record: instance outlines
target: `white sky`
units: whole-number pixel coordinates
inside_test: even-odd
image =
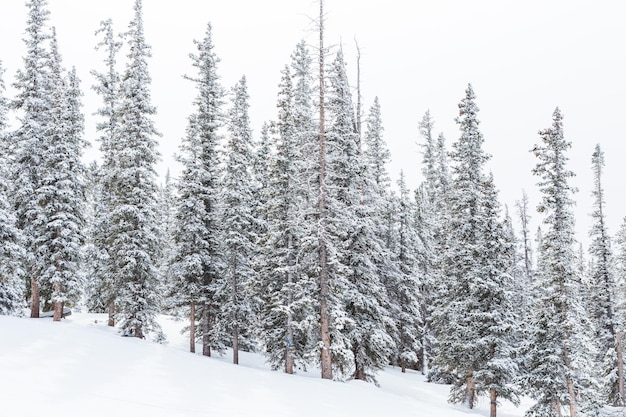
[[[622,157],[626,150],[626,106],[625,5],[621,0],[580,1],[576,0],[474,0],[365,0],[327,0],[327,45],[343,45],[354,84],[356,67],[354,37],[361,47],[362,87],[366,110],[376,95],[380,98],[386,139],[392,154],[391,174],[395,181],[400,169],[404,169],[412,188],[421,181],[417,123],[428,108],[436,121],[436,132],[444,131],[449,145],[458,138],[458,130],[453,121],[468,82],[472,83],[477,96],[486,150],[494,156],[488,167],[493,170],[502,203],[508,204],[511,210],[525,188],[530,197],[536,228],[540,216],[533,211],[539,197],[531,170],[536,163],[529,150],[539,139],[536,131],[550,126],[553,109],[558,105],[564,113],[566,139],[572,142],[570,168],[576,172],[578,237],[586,243],[591,209],[591,154],[598,141],[606,154],[605,184],[609,232],[615,233],[624,216]],[[188,55],[195,50],[192,41],[203,37],[207,22],[212,22],[215,50],[221,60],[218,70],[224,86],[229,89],[244,73],[248,79],[253,128],[257,135],[263,122],[274,118],[280,71],[301,38],[315,46],[318,38],[311,20],[317,16],[318,5],[316,0],[144,0],[144,17],[147,42],[153,47],[150,63],[153,102],[158,108],[156,123],[163,135],[160,149],[164,159],[158,169],[161,174],[170,166],[174,174],[178,170],[171,157],[183,136],[194,93],[193,85],[181,76],[193,73]],[[89,87],[94,83],[89,71],[101,68],[102,54],[93,50],[96,43],[94,33],[101,20],[112,17],[118,33],[125,30],[131,17],[133,0],[50,0],[51,24],[56,26],[65,67],[75,65],[83,82],[87,140],[95,137],[93,113],[100,103]],[[3,0],[0,9],[0,58],[7,70],[3,78],[10,86],[24,54],[23,36],[27,10],[22,0]],[[91,160],[97,156],[96,144],[87,156]]]

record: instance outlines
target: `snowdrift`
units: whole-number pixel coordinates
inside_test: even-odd
[[[487,399],[483,399],[477,411],[446,403],[448,387],[426,383],[421,375],[415,372],[401,373],[399,369],[391,368],[379,374],[380,389],[372,384],[354,381],[346,383],[321,380],[316,371],[291,375],[270,371],[260,354],[241,353],[239,366],[229,363],[230,357],[208,358],[186,352],[188,342],[178,331],[184,324],[163,316],[160,320],[170,342],[165,346],[137,339],[120,337],[116,330],[106,326],[106,315],[76,313],[61,322],[55,323],[50,319],[38,320],[0,316],[0,417],[55,415],[61,417],[137,416],[164,417],[209,417],[243,416],[267,417],[402,416],[454,417],[473,415],[488,415]],[[505,403],[498,414],[503,417],[522,416],[526,407],[515,408]]]

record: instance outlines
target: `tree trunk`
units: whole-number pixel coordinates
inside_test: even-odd
[[[429,369],[428,345],[428,337],[429,327],[427,322],[425,322],[423,330],[422,345],[422,375],[428,375]]]
[[[210,335],[209,330],[210,332],[209,317],[209,306],[206,301],[203,305],[202,321],[203,341],[203,355],[211,357],[210,340]]]
[[[465,395],[468,407],[473,410],[475,403],[475,383],[473,379],[473,376],[469,375],[471,376],[467,376],[466,381],[466,395]]]
[[[233,364],[239,364],[239,330],[237,324],[235,324],[233,328]]]
[[[569,396],[569,406],[570,412],[569,417],[577,417],[576,404],[576,394],[574,389],[574,385],[571,376],[567,376],[566,379],[567,385],[567,389]],[[568,370],[572,370],[571,363],[569,356],[569,352],[567,348],[565,348],[563,353],[564,357],[564,362]]]
[[[233,263],[232,290],[232,300],[234,309],[233,314],[233,324],[232,334],[233,340],[233,364],[239,364],[239,339],[238,316],[237,311],[239,303],[238,304],[237,267],[237,262],[234,258]]]
[[[495,389],[490,389],[490,417],[496,417],[497,409],[497,393]]]
[[[365,371],[363,366],[361,365],[363,364],[357,364],[355,359],[355,363],[356,367],[354,377],[356,380],[360,380],[365,381],[366,379]]]
[[[289,309],[287,319],[287,334],[285,358],[285,373],[289,374],[293,374],[294,370],[293,344],[293,333],[292,314]]]
[[[34,276],[31,279],[31,313],[30,318],[39,318],[40,305],[39,288],[38,284]]]
[[[115,302],[111,301],[108,306],[108,326],[113,327],[115,326]]]
[[[195,353],[195,332],[196,334],[195,319],[196,312],[195,305],[195,301],[191,301],[190,316],[190,351],[191,353]]]
[[[54,306],[53,321],[61,321],[61,320],[63,313],[63,302],[55,301]],[[54,290],[57,294],[61,292],[61,283],[59,282],[55,282],[54,285]]]
[[[321,364],[321,377],[324,379],[332,379],[332,367],[330,327],[330,315],[328,303],[329,293],[329,286],[328,279],[329,277],[325,230],[326,226],[326,150],[325,123],[324,82],[324,27],[323,0],[320,0],[319,45],[319,80],[320,86],[319,97],[320,101],[319,106],[319,160],[320,164],[319,169],[319,199],[318,204],[319,218],[318,233],[319,247],[318,251],[319,255],[320,277],[319,275],[320,293],[320,334],[322,343],[322,347],[320,356]]]
[[[559,399],[557,398],[554,403],[555,415],[559,416],[557,417],[562,417],[561,404]]]
[[[623,349],[622,334],[620,330],[616,330],[616,342],[617,360],[618,382],[618,395],[619,397],[618,402],[614,405],[623,407],[626,403],[625,404],[624,387],[624,378],[623,355]]]
[[[293,262],[291,258],[289,261],[289,268],[287,272],[287,281],[289,290],[288,297],[287,322],[286,336],[287,338],[286,342],[285,361],[285,373],[289,374],[293,374],[294,370],[293,343],[293,314],[291,308],[293,300]],[[293,240],[291,233],[288,233],[288,248],[290,253],[292,252]]]

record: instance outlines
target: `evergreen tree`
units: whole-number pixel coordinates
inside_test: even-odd
[[[483,167],[489,156],[482,151],[483,135],[478,129],[477,109],[473,90],[469,85],[465,97],[459,105],[459,116],[456,121],[461,131],[461,137],[453,145],[454,151],[451,155],[455,163],[453,167],[454,176],[449,198],[450,217],[448,226],[446,245],[449,249],[444,256],[442,267],[448,280],[445,284],[444,296],[438,300],[436,315],[437,333],[440,346],[434,363],[453,378],[454,387],[450,397],[453,402],[465,402],[471,409],[476,403],[476,383],[474,379],[474,372],[479,369],[481,357],[487,353],[478,345],[479,335],[472,318],[483,310],[477,298],[475,282],[484,278],[479,275],[481,263],[481,233],[485,226],[485,220],[480,205],[483,201]]]
[[[87,143],[82,137],[84,122],[80,109],[80,92],[75,70],[71,70],[67,79],[62,72],[61,61],[56,42],[56,35],[53,30],[50,67],[55,85],[51,96],[52,104],[51,125],[43,159],[40,205],[46,215],[33,224],[37,231],[33,243],[37,249],[36,254],[39,259],[49,260],[49,263],[40,262],[34,269],[44,287],[49,285],[51,290],[51,301],[54,305],[54,321],[61,320],[64,302],[78,300],[84,277],[80,275],[81,250],[84,239],[84,183],[85,169],[81,161],[82,152]]]
[[[448,176],[447,153],[445,146],[445,138],[442,134],[435,140],[433,135],[434,121],[428,110],[419,123],[419,131],[425,142],[421,144],[422,150],[422,172],[425,180],[415,192],[415,209],[414,227],[418,236],[417,258],[421,275],[420,294],[420,311],[423,324],[421,339],[420,369],[424,375],[429,375],[429,379],[448,382],[444,374],[437,369],[431,371],[430,364],[436,350],[437,343],[433,326],[433,301],[438,298],[438,283],[443,281],[440,265],[441,255],[444,251],[445,243],[444,233],[446,221],[446,210],[447,192],[449,180]]]
[[[17,225],[24,235],[26,248],[25,273],[30,282],[31,317],[39,317],[40,306],[39,287],[40,283],[35,268],[37,263],[34,224],[41,221],[44,214],[39,202],[44,199],[40,192],[43,175],[45,146],[50,132],[53,105],[50,104],[54,83],[49,66],[50,62],[48,47],[50,36],[46,25],[49,18],[46,0],[33,0],[26,3],[28,10],[28,16],[25,41],[27,53],[24,59],[24,68],[18,71],[14,85],[18,93],[12,104],[13,108],[21,111],[18,130],[13,135],[15,142],[14,163],[11,168],[12,176],[12,202],[16,209]]]
[[[122,46],[121,42],[115,40],[111,19],[100,22],[100,28],[96,31],[96,35],[102,34],[102,40],[97,44],[96,49],[104,49],[106,55],[104,60],[105,72],[92,71],[97,83],[92,87],[101,97],[103,104],[95,113],[103,119],[97,123],[96,129],[100,134],[97,139],[100,144],[99,148],[102,154],[102,163],[93,174],[94,185],[93,192],[94,216],[91,231],[92,249],[90,253],[90,259],[93,264],[92,273],[92,295],[97,297],[90,302],[89,308],[99,309],[99,304],[104,303],[108,312],[108,326],[115,326],[115,302],[119,285],[115,282],[110,255],[111,245],[113,238],[111,225],[112,195],[118,158],[115,152],[116,135],[119,133],[121,89],[121,78],[116,68],[117,60],[117,54]]]
[[[101,205],[102,200],[102,190],[100,186],[100,172],[101,168],[96,161],[92,161],[86,168],[86,175],[85,198],[86,205],[85,210],[85,243],[83,247],[82,265],[81,270],[86,279],[84,285],[83,302],[89,312],[96,313],[107,313],[108,304],[105,299],[105,294],[102,290],[102,278],[99,274],[106,264],[106,260],[101,258],[102,252],[97,246],[96,241],[98,233],[97,220],[104,209]]]
[[[592,257],[590,276],[591,281],[590,314],[595,323],[596,332],[595,339],[598,345],[599,361],[602,365],[602,375],[604,380],[602,384],[603,396],[608,403],[616,406],[623,405],[624,395],[618,382],[618,375],[623,373],[623,363],[617,362],[621,355],[616,349],[622,342],[616,339],[620,336],[617,331],[618,319],[615,314],[617,289],[613,272],[611,246],[606,224],[605,211],[604,191],[602,185],[602,176],[604,164],[604,155],[598,143],[595,148],[592,158],[592,166],[594,177],[594,209],[591,215],[594,221],[590,233],[592,241],[589,251]]]
[[[116,159],[111,181],[111,197],[109,257],[111,278],[117,287],[116,300],[119,309],[116,314],[122,332],[142,339],[150,333],[154,333],[156,340],[162,340],[163,336],[159,325],[156,321],[156,315],[161,304],[157,268],[160,251],[161,239],[158,228],[156,203],[157,187],[154,167],[159,157],[156,137],[158,133],[151,117],[157,112],[150,99],[150,78],[147,60],[150,56],[150,48],[144,37],[142,9],[142,0],[136,0],[134,6],[134,16],[125,35],[129,48],[127,65],[121,80],[121,97],[118,110],[118,123],[111,146]]]
[[[223,259],[220,251],[221,233],[219,198],[220,176],[218,146],[220,141],[221,109],[223,93],[217,73],[217,64],[219,60],[213,51],[211,26],[209,23],[203,41],[195,41],[198,51],[198,55],[191,55],[193,65],[197,70],[197,77],[187,77],[196,84],[198,93],[194,101],[195,111],[189,118],[186,136],[183,140],[179,160],[184,167],[178,182],[178,203],[176,213],[176,228],[174,236],[176,247],[172,267],[172,273],[178,283],[179,295],[184,303],[190,307],[190,351],[195,352],[195,337],[201,337],[203,345],[203,355],[210,356],[212,348],[221,351],[225,348],[223,341],[225,335],[219,334],[215,322],[219,309],[219,305],[215,297],[215,284],[223,269]],[[201,329],[196,328],[197,315],[201,316]]]
[[[0,315],[18,315],[22,306],[24,293],[22,279],[22,266],[21,262],[24,258],[23,239],[15,224],[15,217],[7,197],[9,186],[6,181],[10,166],[9,156],[11,151],[9,143],[10,137],[6,130],[7,124],[8,101],[4,96],[5,87],[3,79],[4,70],[0,60],[0,154],[4,156],[0,168],[0,243],[0,280]]]
[[[285,67],[282,73],[278,103],[278,121],[275,126],[277,135],[276,148],[270,160],[269,170],[266,174],[268,178],[266,204],[263,211],[266,216],[266,233],[262,241],[261,272],[253,287],[262,301],[259,317],[261,340],[269,362],[274,369],[283,368],[286,373],[293,374],[296,368],[305,368],[309,361],[308,357],[315,320],[313,293],[316,287],[312,277],[308,274],[302,261],[302,240],[305,234],[304,209],[308,197],[306,188],[303,184],[303,156],[300,144],[302,132],[297,120],[295,93],[289,68]]]
[[[466,91],[466,95],[459,105],[459,116],[456,120],[462,135],[453,146],[454,174],[449,203],[450,216],[446,232],[448,250],[444,256],[443,267],[448,280],[437,306],[436,319],[439,347],[436,359],[437,366],[452,378],[451,401],[466,403],[471,409],[475,406],[478,395],[488,392],[493,403],[491,413],[495,415],[497,398],[516,400],[515,394],[511,387],[514,368],[511,357],[511,348],[508,338],[514,323],[511,313],[511,267],[502,225],[499,220],[496,194],[492,179],[485,176],[482,170],[489,157],[482,149],[484,139],[480,131],[474,92],[470,84]]]
[[[424,305],[420,291],[423,287],[420,277],[419,263],[416,254],[416,248],[420,247],[419,237],[414,227],[415,205],[409,197],[409,191],[406,184],[404,174],[401,170],[398,182],[399,198],[397,261],[400,272],[400,278],[395,287],[394,295],[398,302],[399,312],[396,321],[398,336],[396,343],[402,372],[405,372],[406,368],[421,362],[422,367],[426,366],[425,355],[418,359],[418,353],[424,351],[423,341],[425,341],[422,317],[422,309]]]
[[[342,246],[347,242],[354,225],[353,211],[348,208],[349,203],[361,200],[354,183],[357,173],[355,172],[356,144],[349,90],[342,53],[339,51],[328,72],[329,86],[327,100],[324,105],[332,122],[324,133],[327,148],[324,156],[325,178],[321,186],[325,191],[324,218],[323,240],[327,263],[325,267],[327,291],[322,291],[322,299],[324,303],[328,321],[328,348],[334,373],[341,375],[349,375],[354,366],[355,357],[351,349],[350,342],[346,335],[354,326],[354,321],[346,314],[345,297],[350,285],[348,279],[352,274],[347,265],[349,261],[345,258],[347,247]]]
[[[253,196],[251,167],[253,162],[252,135],[248,113],[249,105],[246,79],[244,76],[233,88],[232,106],[228,114],[228,129],[227,160],[222,185],[222,194],[223,214],[222,226],[224,233],[224,270],[217,283],[217,297],[222,300],[217,320],[223,331],[232,334],[233,363],[238,364],[239,345],[250,350],[253,342],[249,339],[252,324],[254,320],[251,307],[245,289],[254,274],[252,260],[256,252],[256,221],[253,210],[252,201]]]
[[[552,126],[539,132],[543,144],[535,145],[532,151],[539,160],[533,174],[540,177],[539,187],[544,197],[537,210],[545,215],[544,222],[547,228],[541,241],[536,288],[537,307],[533,316],[531,333],[528,343],[529,358],[528,373],[525,377],[529,394],[538,402],[527,411],[528,416],[562,416],[562,408],[567,407],[569,416],[595,415],[598,410],[596,383],[592,374],[594,367],[591,361],[593,346],[588,334],[589,322],[582,303],[580,278],[575,269],[573,201],[571,195],[574,190],[567,181],[575,174],[566,168],[567,157],[565,153],[572,145],[564,139],[561,111],[555,109]]]
[[[499,221],[500,209],[492,174],[485,179],[482,206],[486,220],[482,231],[481,244],[483,251],[481,256],[484,263],[481,267],[482,280],[476,282],[473,290],[481,304],[479,311],[473,311],[475,323],[479,326],[475,343],[486,355],[473,374],[477,393],[488,392],[490,399],[490,417],[496,416],[498,402],[500,398],[511,400],[515,405],[519,404],[518,393],[514,383],[518,375],[518,363],[514,360],[516,344],[519,339],[520,312],[524,311],[519,308],[519,296],[522,295],[522,306],[524,303],[523,294],[514,280],[516,267],[516,253],[513,234],[507,228],[507,221],[503,222]]]
[[[385,262],[384,242],[377,238],[376,225],[373,220],[380,208],[374,205],[380,194],[375,186],[382,185],[385,170],[379,165],[369,165],[359,150],[350,90],[342,54],[340,50],[329,72],[329,94],[327,107],[333,118],[327,135],[330,146],[328,162],[329,182],[329,211],[332,228],[331,234],[337,253],[338,267],[332,270],[332,280],[340,286],[335,294],[343,294],[345,306],[340,304],[334,306],[336,332],[343,328],[342,336],[337,335],[334,341],[342,343],[335,353],[335,364],[343,374],[348,370],[346,360],[354,361],[352,378],[366,380],[374,380],[374,373],[386,365],[395,348],[390,332],[394,325],[386,308],[387,292],[380,278],[389,275],[390,271],[382,269],[390,264]],[[380,113],[371,116],[367,135],[370,148],[380,137]],[[351,349],[351,355],[347,354],[344,349]]]
[[[400,363],[404,368],[408,365],[414,366],[416,356],[419,350],[411,339],[415,329],[420,323],[420,315],[414,316],[414,322],[410,325],[406,322],[407,314],[412,314],[419,309],[417,302],[418,286],[411,287],[410,281],[416,282],[412,253],[408,253],[407,241],[411,232],[408,220],[412,218],[409,207],[405,206],[406,201],[402,201],[390,192],[390,179],[386,167],[390,160],[390,153],[384,141],[380,103],[376,96],[368,114],[363,142],[365,146],[364,150],[357,149],[365,163],[362,184],[357,187],[362,190],[363,200],[357,213],[365,217],[373,235],[370,240],[373,247],[366,252],[376,268],[380,283],[385,288],[386,296],[378,301],[383,309],[380,313],[389,315],[389,322],[384,330],[393,340],[395,346],[391,359],[395,363]]]

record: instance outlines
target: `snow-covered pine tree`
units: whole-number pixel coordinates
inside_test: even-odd
[[[136,0],[134,4],[134,16],[125,35],[129,48],[125,72],[121,79],[117,127],[110,145],[116,160],[111,177],[111,209],[109,221],[109,264],[111,279],[117,287],[116,298],[118,309],[116,315],[122,333],[143,339],[152,332],[156,341],[163,341],[163,335],[156,318],[161,303],[159,290],[157,265],[160,255],[161,238],[158,230],[156,198],[158,189],[155,178],[155,165],[159,157],[156,138],[159,134],[151,117],[157,112],[151,103],[150,90],[151,78],[149,74],[147,60],[150,56],[150,47],[145,41],[142,10],[142,0]]]
[[[419,315],[413,317],[414,321],[407,328],[406,314],[414,314],[420,307],[416,304],[419,286],[410,287],[409,281],[416,285],[416,279],[412,255],[408,253],[408,247],[400,247],[408,238],[412,224],[407,223],[410,210],[410,206],[402,206],[401,198],[390,193],[390,179],[386,168],[391,156],[383,137],[383,127],[379,100],[376,96],[366,119],[366,128],[363,136],[364,150],[357,149],[364,164],[362,185],[358,187],[362,189],[363,199],[357,213],[366,217],[374,239],[378,240],[377,246],[372,243],[378,252],[370,251],[371,260],[376,268],[379,279],[386,291],[386,299],[380,299],[381,305],[390,316],[391,320],[385,330],[394,340],[395,350],[389,359],[404,366],[415,366],[418,350],[408,351],[416,347],[409,335],[421,324]],[[400,332],[400,327],[404,327],[405,335]]]
[[[26,251],[25,268],[26,277],[30,281],[31,317],[39,317],[40,306],[39,281],[35,271],[36,249],[33,243],[35,235],[33,225],[44,214],[39,204],[41,198],[39,191],[43,175],[43,156],[50,129],[52,108],[50,101],[54,84],[49,67],[49,52],[47,48],[50,37],[47,26],[49,15],[47,0],[32,0],[26,3],[28,14],[25,42],[27,54],[24,58],[24,68],[18,71],[14,85],[17,94],[11,106],[20,112],[19,127],[13,135],[15,143],[14,162],[11,168],[12,190],[12,203],[16,209],[17,225],[24,235]]]
[[[427,110],[419,124],[419,132],[425,142],[421,144],[422,150],[422,170],[425,180],[415,191],[415,211],[413,225],[418,237],[418,245],[416,254],[420,272],[420,312],[423,325],[421,331],[421,348],[419,362],[419,367],[424,375],[428,375],[436,380],[441,380],[441,375],[436,371],[430,376],[430,363],[436,349],[436,339],[432,325],[432,316],[433,300],[437,298],[437,283],[441,274],[439,270],[439,258],[444,244],[443,233],[446,216],[445,211],[446,193],[448,180],[447,153],[445,147],[445,139],[442,134],[436,141],[433,135],[434,121]]]
[[[260,273],[253,286],[254,290],[261,302],[259,318],[261,343],[273,369],[283,368],[285,373],[292,374],[296,368],[306,368],[313,330],[317,324],[313,297],[316,287],[312,276],[306,273],[301,256],[305,226],[303,209],[308,198],[307,189],[303,184],[303,150],[300,144],[302,132],[297,124],[295,93],[290,71],[287,65],[282,72],[278,102],[278,120],[275,125],[276,133],[276,149],[271,155],[269,170],[265,174],[267,178],[267,200],[264,208],[266,232],[262,241],[261,265]]]
[[[501,214],[497,194],[491,173],[484,181],[481,206],[485,217],[484,228],[481,233],[481,264],[479,274],[472,291],[478,302],[472,317],[478,327],[474,346],[482,352],[482,357],[475,363],[478,365],[473,374],[477,394],[488,393],[490,400],[490,417],[496,417],[498,403],[500,399],[506,399],[519,405],[518,391],[515,382],[518,375],[518,364],[514,359],[516,344],[520,339],[519,334],[520,314],[523,310],[518,307],[520,303],[518,285],[515,281],[516,259],[516,250],[513,236],[504,223],[499,220]]]
[[[221,202],[222,206],[222,216],[224,269],[216,283],[216,294],[218,299],[222,300],[216,322],[223,332],[231,335],[233,354],[233,363],[238,364],[240,346],[249,350],[253,345],[251,338],[252,325],[255,321],[252,308],[246,288],[254,273],[252,261],[256,252],[257,230],[256,221],[253,210],[252,167],[253,161],[252,134],[248,112],[249,106],[249,98],[245,76],[232,88],[232,103],[228,113],[228,141],[226,147],[226,160],[224,174],[221,182],[222,186]]]
[[[617,331],[618,321],[616,314],[617,305],[616,301],[617,289],[614,276],[611,243],[606,224],[605,211],[604,190],[602,186],[602,175],[605,162],[603,153],[598,143],[592,156],[592,167],[594,178],[594,188],[592,194],[594,198],[594,208],[592,214],[593,224],[589,234],[592,241],[588,251],[592,258],[590,276],[590,314],[596,329],[595,339],[598,345],[598,363],[602,363],[602,395],[607,404],[618,406],[624,406],[624,392],[620,390],[618,375],[623,375],[623,360],[617,347],[621,345],[621,340],[616,339],[622,335]]]
[[[426,340],[422,316],[423,304],[420,290],[423,286],[420,279],[421,275],[420,267],[416,253],[421,246],[414,222],[416,207],[409,194],[404,174],[401,170],[398,182],[399,197],[398,223],[397,227],[398,239],[396,253],[397,263],[400,274],[399,279],[394,287],[393,293],[398,302],[399,314],[395,319],[398,335],[396,346],[399,356],[399,361],[402,372],[406,372],[406,368],[421,363],[422,369],[428,366],[422,343]]]
[[[33,223],[36,232],[33,242],[39,261],[34,269],[43,287],[51,286],[50,300],[54,306],[53,321],[61,321],[64,302],[77,300],[82,289],[83,279],[80,275],[81,250],[84,239],[84,205],[85,169],[80,158],[87,143],[83,138],[84,120],[81,110],[79,82],[74,68],[66,78],[63,72],[54,29],[53,30],[50,59],[50,67],[54,85],[50,99],[52,107],[48,136],[42,160],[40,206],[46,214]]]
[[[229,336],[217,334],[218,329],[214,323],[219,307],[215,295],[215,283],[223,269],[223,260],[219,245],[222,239],[219,209],[220,174],[218,148],[221,137],[219,131],[222,124],[221,106],[224,95],[217,72],[218,58],[213,51],[212,30],[208,23],[204,39],[195,43],[198,49],[197,55],[191,55],[192,62],[197,71],[196,77],[186,77],[197,85],[197,95],[194,101],[195,112],[188,119],[187,134],[182,143],[179,159],[183,167],[178,183],[178,200],[174,238],[176,245],[172,266],[172,274],[178,282],[179,297],[190,309],[190,351],[195,352],[195,337],[202,337],[203,355],[211,357],[211,348],[221,352],[225,347],[223,340]],[[196,322],[199,315],[202,327],[196,328]]]
[[[383,269],[386,253],[383,242],[378,238],[374,217],[380,213],[380,207],[373,204],[380,195],[375,187],[377,173],[382,179],[383,173],[375,172],[359,149],[350,87],[348,82],[343,54],[340,49],[329,71],[329,85],[327,107],[332,121],[327,132],[327,139],[330,146],[328,154],[328,179],[329,189],[328,200],[330,236],[338,261],[331,269],[331,283],[336,286],[333,292],[339,303],[333,305],[333,342],[337,346],[333,351],[335,368],[345,375],[349,370],[355,379],[374,381],[375,372],[385,366],[394,352],[394,342],[389,331],[395,327],[387,307],[387,291],[380,278],[390,272]]]
[[[414,248],[417,265],[419,272],[419,285],[418,292],[419,296],[421,325],[420,334],[420,348],[418,360],[418,368],[423,375],[427,375],[430,381],[444,382],[443,374],[437,370],[431,370],[431,363],[436,350],[436,333],[433,327],[433,314],[434,302],[437,298],[439,278],[441,274],[438,268],[439,251],[437,249],[438,242],[435,228],[437,224],[433,204],[430,199],[426,184],[422,183],[414,192],[414,205],[412,226],[417,238]]]
[[[593,354],[593,343],[589,338],[590,323],[585,311],[581,294],[581,282],[575,266],[573,200],[571,196],[574,191],[568,181],[575,174],[566,167],[567,158],[566,152],[572,145],[564,139],[561,111],[557,108],[554,112],[552,126],[539,132],[542,142],[531,150],[538,159],[537,165],[532,172],[541,179],[538,184],[543,197],[537,211],[544,214],[545,230],[542,237],[535,285],[538,290],[534,294],[537,301],[535,313],[531,319],[531,333],[527,341],[528,368],[525,380],[528,394],[537,401],[527,412],[527,416],[561,416],[564,410],[569,417],[596,415],[599,407],[597,384],[593,374],[595,367],[592,362]]]
[[[488,352],[478,345],[479,329],[474,323],[473,316],[482,312],[480,301],[476,296],[474,283],[482,279],[480,267],[484,265],[480,256],[483,249],[481,236],[486,220],[482,211],[484,174],[482,170],[489,157],[482,149],[483,137],[478,128],[477,108],[473,90],[470,85],[467,89],[465,97],[459,105],[460,114],[456,121],[461,131],[461,137],[453,145],[452,157],[454,162],[452,169],[454,174],[449,195],[449,219],[446,232],[447,241],[445,245],[449,248],[445,253],[441,262],[446,278],[445,289],[438,298],[434,317],[439,345],[434,365],[452,378],[454,386],[451,392],[451,401],[465,403],[472,409],[476,402],[476,383],[474,379],[474,372],[479,369],[480,361],[477,356],[485,357]]]
[[[466,403],[471,409],[475,406],[478,395],[489,392],[494,403],[497,397],[516,399],[507,386],[512,375],[508,368],[513,366],[505,334],[512,325],[508,317],[510,305],[510,266],[507,262],[506,244],[499,219],[495,190],[490,179],[484,176],[483,167],[489,157],[481,148],[484,140],[479,128],[478,111],[473,90],[469,84],[465,97],[459,105],[459,116],[456,120],[462,135],[453,146],[453,180],[449,198],[449,216],[446,233],[448,249],[442,261],[442,266],[448,281],[437,303],[435,316],[439,346],[435,362],[438,367],[452,378],[451,401]]]
[[[86,167],[85,198],[86,205],[85,210],[85,243],[82,250],[82,257],[83,261],[81,267],[82,273],[85,278],[85,282],[83,292],[83,303],[89,312],[98,313],[106,313],[108,306],[104,298],[104,294],[101,290],[102,284],[101,278],[98,274],[106,263],[106,260],[101,258],[101,252],[96,245],[95,239],[97,234],[96,221],[99,215],[104,209],[101,205],[102,199],[102,195],[99,178],[101,168],[96,161],[93,161]]]
[[[108,326],[115,326],[115,304],[116,296],[119,286],[115,283],[109,251],[113,239],[110,228],[111,202],[114,177],[116,172],[117,158],[115,154],[115,135],[119,133],[118,129],[119,119],[119,108],[121,97],[121,78],[117,68],[117,54],[122,46],[121,42],[115,40],[111,19],[101,22],[96,35],[102,34],[102,39],[96,46],[97,50],[104,49],[105,55],[104,62],[105,72],[91,71],[97,82],[92,87],[102,99],[102,106],[95,113],[102,118],[95,126],[100,135],[97,139],[100,144],[100,150],[102,154],[102,163],[94,173],[93,192],[94,215],[90,238],[91,242],[90,260],[93,264],[92,271],[92,295],[96,297],[91,304],[90,308],[98,306],[102,300],[108,312]]]
[[[300,204],[300,222],[298,258],[298,266],[303,272],[301,288],[309,288],[310,295],[320,291],[320,268],[319,224],[315,213],[319,213],[320,171],[321,167],[320,150],[320,132],[315,120],[314,88],[315,82],[311,69],[313,61],[305,40],[300,40],[291,56],[291,75],[293,87],[293,122],[299,158],[298,165],[299,177],[298,181],[302,200]],[[320,352],[314,341],[315,328],[320,329],[321,310],[316,311],[315,305],[322,306],[319,299],[304,307],[304,300],[299,308],[302,314],[306,312],[307,316],[301,316],[301,334],[308,334],[309,341],[305,361],[310,362],[316,362],[321,358],[315,358]],[[307,299],[307,304],[313,300]],[[319,80],[325,82],[324,77]],[[319,83],[322,88],[324,83]]]
[[[0,315],[15,315],[20,314],[24,296],[24,286],[22,280],[22,262],[24,258],[23,239],[15,224],[15,216],[6,194],[10,192],[9,185],[6,181],[10,169],[11,159],[10,136],[7,131],[8,100],[4,97],[5,88],[3,76],[4,69],[0,60],[0,154],[3,158],[0,162],[0,293]]]

